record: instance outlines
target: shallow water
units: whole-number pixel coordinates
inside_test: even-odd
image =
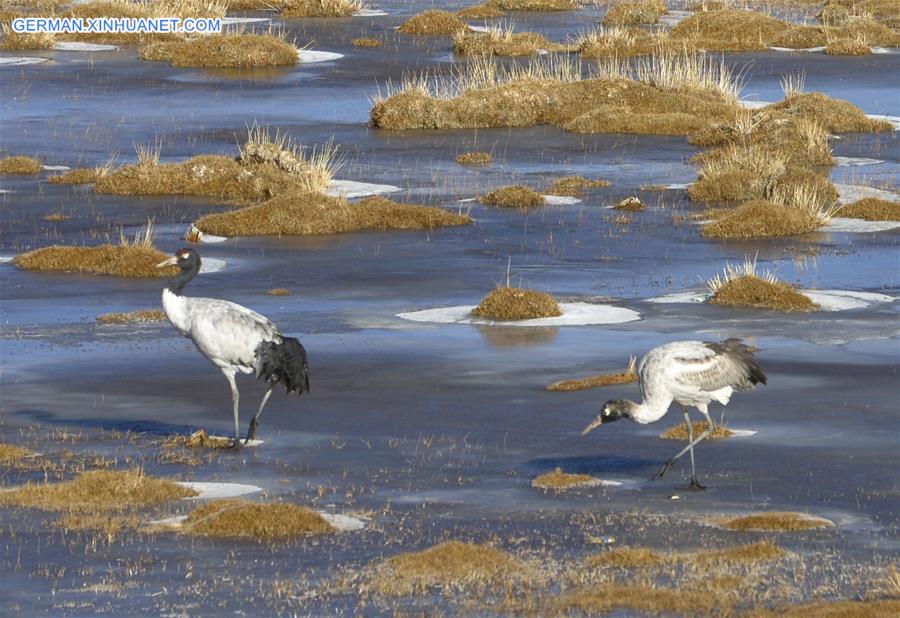
[[[375,558],[453,537],[497,540],[572,557],[593,551],[583,534],[614,534],[623,543],[682,546],[756,539],[703,526],[704,516],[764,508],[795,509],[836,519],[838,529],[782,539],[788,548],[816,552],[824,548],[866,561],[897,558],[898,303],[798,316],[646,301],[665,294],[697,290],[727,263],[757,255],[758,265],[803,288],[867,291],[898,297],[898,232],[825,233],[759,242],[708,242],[694,224],[674,219],[693,208],[682,189],[647,193],[638,186],[691,183],[697,172],[688,159],[698,150],[680,138],[569,134],[548,126],[511,130],[382,132],[364,126],[375,88],[412,70],[448,66],[449,39],[406,37],[393,32],[411,8],[395,1],[382,6],[390,16],[286,22],[291,37],[346,57],[293,69],[241,73],[180,69],[136,60],[136,51],[28,53],[49,62],[0,69],[2,149],[73,167],[100,164],[118,151],[120,161],[133,160],[133,143],[161,142],[165,161],[208,152],[232,153],[252,122],[283,130],[306,144],[335,140],[346,157],[339,178],[401,187],[391,198],[470,211],[475,225],[430,232],[362,233],[319,237],[243,238],[198,247],[203,257],[224,260],[223,270],[198,276],[188,293],[226,298],[262,312],[302,340],[310,355],[313,391],[299,399],[273,394],[259,431],[266,444],[185,467],[160,460],[158,438],[199,428],[227,436],[231,425],[230,401],[223,377],[167,324],[97,326],[100,313],[158,307],[161,282],[23,272],[0,262],[3,441],[41,444],[41,452],[91,451],[143,465],[150,473],[258,485],[268,494],[346,513],[374,513],[373,524],[358,532],[279,548],[141,535],[89,550],[46,525],[52,517],[0,510],[2,528],[17,531],[3,546],[1,605],[26,614],[83,614],[88,607],[123,614],[236,611],[257,594],[262,582],[298,576],[312,586]],[[768,386],[733,396],[725,420],[756,435],[699,446],[696,458],[707,492],[684,492],[680,463],[663,482],[647,480],[679,444],[657,436],[680,419],[677,410],[651,427],[621,423],[579,436],[609,397],[638,397],[636,384],[572,393],[546,392],[546,383],[625,367],[628,359],[668,340],[730,337],[751,339],[769,379]],[[39,179],[3,176],[1,257],[51,243],[92,244],[155,219],[163,251],[177,250],[190,223],[202,214],[228,207],[206,198],[96,196],[88,187],[50,185]],[[778,100],[782,74],[806,71],[806,88],[849,100],[872,114],[900,115],[884,77],[900,70],[898,54],[849,59],[767,52],[725,55],[727,63],[744,71],[747,99]],[[642,319],[622,324],[525,327],[410,322],[398,313],[473,304],[505,278],[509,262],[513,282],[551,292],[561,300],[611,304],[638,312]],[[539,188],[572,173],[611,180],[611,187],[588,193],[582,202],[524,213],[459,202],[501,185],[521,182]],[[877,165],[832,168],[835,181],[882,187],[896,183],[900,151],[897,134],[843,137],[832,144],[837,156],[878,158]],[[592,11],[516,16],[516,25],[561,40],[604,13]],[[624,484],[554,495],[530,487],[531,478],[557,467]],[[388,613],[376,604],[358,608],[352,595],[323,596],[297,605],[266,597],[263,607],[312,613]],[[605,207],[634,193],[649,205],[623,225]],[[482,169],[455,165],[457,153],[490,149],[497,162]],[[246,376],[241,383],[244,424],[263,389]],[[386,37],[383,49],[358,49],[348,42],[359,35]],[[83,592],[104,577],[126,586],[123,590]],[[42,431],[80,432],[81,440],[69,445]],[[40,478],[36,473],[10,471],[5,484]],[[68,573],[45,576],[47,564],[68,566]],[[609,516],[606,526],[587,525],[585,516]],[[57,224],[42,219],[55,211],[72,217]],[[276,286],[294,291],[293,297],[266,296]]]

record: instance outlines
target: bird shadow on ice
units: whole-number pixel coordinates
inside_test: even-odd
[[[614,456],[580,456],[576,457],[555,457],[539,458],[528,461],[528,465],[536,469],[538,473],[550,472],[558,468],[567,473],[584,474],[601,477],[612,474],[634,474],[639,473],[643,476],[647,468],[660,465],[662,460],[638,458],[626,458]]]

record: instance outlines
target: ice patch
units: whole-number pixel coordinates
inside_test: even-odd
[[[759,109],[767,106],[773,104],[773,102],[743,100],[739,100],[739,104],[743,107],[749,109]]]
[[[893,127],[895,131],[900,130],[900,117],[896,116],[886,115],[871,114],[867,114],[867,117],[874,120],[882,120],[890,123]]]
[[[208,244],[219,243],[228,240],[226,237],[218,236],[205,233],[198,228],[193,223],[184,236],[185,240],[192,242],[196,242]]]
[[[728,428],[732,435],[731,437],[750,437],[758,434],[758,430],[740,429],[736,429]]]
[[[114,45],[88,43],[84,42],[65,41],[55,43],[53,49],[56,51],[83,52],[94,52],[115,51],[119,50],[118,46]]]
[[[206,257],[201,260],[201,267],[199,273],[202,274],[206,274],[219,272],[223,270],[226,264],[226,260]]]
[[[71,169],[69,166],[61,165],[43,165],[41,170],[48,171],[67,171]]]
[[[888,295],[877,293],[846,290],[819,290],[802,289],[797,290],[818,305],[822,311],[831,312],[865,308],[874,304],[894,302],[894,297]],[[713,294],[706,292],[682,292],[667,295],[660,297],[647,299],[647,302],[663,304],[685,304],[706,302]]]
[[[389,14],[382,10],[372,9],[362,9],[356,13],[354,13],[353,17],[372,17],[385,16]]]
[[[692,15],[691,11],[681,10],[670,10],[668,14],[660,16],[658,23],[665,26],[673,27],[680,23]]]
[[[475,32],[486,33],[490,32],[490,28],[486,26],[484,26],[468,25],[469,29]]]
[[[501,321],[486,319],[474,316],[471,313],[475,306],[470,305],[430,309],[396,314],[398,318],[412,321],[451,324],[495,325],[528,327],[533,326],[574,326],[604,324],[618,324],[641,320],[640,313],[630,309],[608,305],[579,302],[559,303],[562,316],[513,321]]]
[[[393,193],[403,190],[399,187],[392,185],[368,183],[345,180],[332,180],[326,189],[324,194],[334,197],[343,197],[349,199]]]
[[[690,183],[673,183],[665,185],[665,189],[670,190],[684,190],[689,189]]]
[[[269,18],[255,17],[224,17],[221,24],[226,25],[243,24],[254,23],[268,22],[273,21]]]
[[[12,263],[12,260],[13,262],[15,256],[0,256],[0,263]]]
[[[680,292],[647,299],[647,302],[661,304],[703,303],[709,298],[709,294],[693,292]]]
[[[254,485],[237,483],[217,482],[177,482],[177,484],[197,492],[197,496],[183,499],[186,500],[201,500],[231,498],[245,495],[262,491],[262,488]]]
[[[2,56],[0,59],[0,66],[18,66],[38,64],[40,63],[47,62],[48,58],[46,58],[11,56]]]
[[[576,204],[581,202],[581,200],[577,198],[569,196],[551,195],[542,195],[545,205],[569,205]]]
[[[818,47],[802,48],[796,48],[774,47],[767,48],[774,51],[785,52],[804,52],[813,53],[822,52],[826,49],[825,46],[816,46]]]
[[[330,513],[321,511],[315,511],[332,526],[339,531],[344,532],[348,532],[357,531],[363,529],[366,525],[363,519],[358,518],[347,515]]]
[[[304,64],[318,63],[336,60],[344,57],[344,55],[339,53],[323,51],[302,49],[297,50],[299,60]]]
[[[874,47],[870,49],[873,54],[894,54],[898,53],[897,49],[895,48]]]
[[[834,185],[838,195],[838,202],[842,204],[854,202],[866,198],[876,198],[888,201],[900,202],[900,195],[890,190],[880,189],[863,185],[855,185],[851,184],[835,183]]]
[[[826,226],[820,229],[823,231],[837,233],[871,233],[887,231],[900,227],[900,222],[896,221],[871,221],[860,219],[839,217],[837,218],[832,218]]]
[[[861,157],[849,157],[835,156],[834,158],[836,165],[840,167],[859,166],[863,166],[879,164],[884,162],[883,160]]]

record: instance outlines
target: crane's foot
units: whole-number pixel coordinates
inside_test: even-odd
[[[703,490],[707,488],[700,484],[696,477],[692,477],[690,483],[688,484],[687,489],[696,491],[699,490]]]
[[[668,471],[675,462],[674,458],[673,460],[668,461],[664,464],[653,478],[652,480],[658,480],[662,478]]]
[[[237,452],[241,450],[243,446],[243,442],[237,437],[235,437],[230,445],[227,450]]]
[[[254,417],[250,422],[247,434],[245,441],[245,444],[254,439],[255,439],[256,432],[258,424],[258,420]]]

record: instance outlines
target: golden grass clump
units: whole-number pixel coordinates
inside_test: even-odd
[[[266,235],[312,235],[342,233],[364,230],[430,230],[436,228],[462,225],[472,222],[468,216],[429,206],[397,203],[381,197],[369,197],[353,204],[340,197],[330,197],[317,193],[296,192],[278,196],[260,204],[228,212],[205,215],[196,221],[196,226],[204,232],[228,237]]]
[[[783,101],[767,106],[764,110],[783,112],[792,116],[805,118],[814,121],[826,131],[833,133],[854,132],[885,132],[894,130],[892,126],[888,121],[868,118],[861,109],[849,102],[832,98],[820,92],[789,94]]]
[[[56,483],[29,483],[0,493],[0,505],[33,508],[49,511],[94,512],[118,511],[133,508],[151,507],[163,503],[197,495],[194,491],[172,482],[147,476],[137,469],[125,471],[114,471],[102,470],[83,472],[72,480]]]
[[[298,49],[283,38],[269,34],[238,33],[201,36],[194,38],[153,42],[141,48],[138,54],[142,60],[167,62],[176,67],[242,68],[253,67],[280,66],[293,66],[299,62]]]
[[[568,392],[612,385],[618,385],[627,384],[638,380],[638,376],[636,362],[636,357],[632,356],[629,360],[628,366],[624,372],[601,374],[579,379],[559,381],[553,383],[547,386],[545,390]]]
[[[583,58],[623,58],[631,56],[646,55],[656,53],[669,47],[669,34],[664,31],[653,32],[639,28],[628,28],[616,26],[602,26],[581,35],[575,40],[573,47],[580,53]]]
[[[850,600],[817,602],[793,605],[781,606],[774,609],[766,608],[757,609],[745,614],[749,618],[896,618],[900,613],[900,600],[879,599],[862,601]]]
[[[540,51],[562,51],[565,46],[552,42],[542,35],[531,32],[514,32],[511,26],[488,27],[488,32],[481,32],[459,31],[454,36],[453,50],[455,54],[474,56],[523,56],[536,54]]]
[[[456,15],[447,11],[439,10],[427,10],[410,18],[400,26],[399,31],[404,34],[415,35],[437,36],[454,35],[458,32],[467,30],[468,26]]]
[[[247,538],[267,540],[283,539],[320,534],[329,534],[337,531],[320,514],[308,508],[288,503],[258,503],[246,500],[234,499],[220,499],[203,503],[192,511],[180,529],[186,534],[206,536],[216,538]]]
[[[475,5],[457,11],[456,15],[462,19],[469,20],[476,20],[496,18],[504,15],[503,11],[494,7],[489,6],[485,4]]]
[[[97,513],[67,513],[53,522],[54,527],[70,532],[75,531],[98,531],[106,535],[111,539],[115,537],[122,531],[138,529],[141,525],[139,518],[133,514],[128,515]]]
[[[742,266],[727,265],[722,275],[717,275],[707,282],[709,288],[713,293],[709,303],[725,306],[774,310],[789,312],[804,312],[813,311],[819,308],[811,299],[797,291],[793,286],[778,280],[770,273],[757,273],[755,260],[746,259]]]
[[[219,436],[210,436],[204,429],[200,429],[188,435],[176,434],[169,436],[162,441],[161,446],[164,448],[177,448],[181,447],[192,448],[199,448],[223,450],[231,448],[233,444],[233,439]]]
[[[770,511],[727,519],[721,526],[729,530],[742,531],[801,531],[828,528],[833,526],[833,523],[825,519],[800,513],[792,512]]]
[[[610,185],[610,182],[605,180],[594,180],[579,176],[567,176],[555,180],[546,191],[552,195],[560,195],[576,197],[582,197],[588,189],[602,188]]]
[[[28,449],[7,443],[0,442],[0,464],[6,465],[8,466],[22,459],[33,457],[34,453]]]
[[[160,322],[167,320],[166,315],[162,310],[138,310],[127,312],[113,312],[100,315],[96,319],[97,323],[103,325],[121,324],[144,323]]]
[[[722,549],[708,549],[691,552],[686,557],[687,561],[696,566],[724,565],[729,564],[740,564],[775,561],[787,556],[788,552],[770,541],[763,541],[755,543],[727,547]]]
[[[492,163],[493,158],[490,152],[474,151],[472,152],[468,152],[458,155],[455,160],[459,165],[486,165]]]
[[[703,225],[701,229],[702,236],[709,238],[756,238],[798,235],[814,231],[824,224],[818,217],[812,216],[806,211],[764,200],[751,200],[733,209],[716,213],[716,219]]]
[[[365,4],[359,0],[276,0],[280,14],[284,17],[349,17],[359,12],[365,8]]]
[[[36,175],[42,170],[43,166],[41,161],[32,157],[24,156],[13,156],[0,159],[0,173],[7,174]]]
[[[672,39],[683,40],[709,51],[747,51],[762,50],[769,46],[770,41],[790,27],[786,22],[760,13],[749,11],[727,9],[717,11],[697,12],[675,26],[672,30]]]
[[[381,39],[368,37],[362,37],[358,38],[354,38],[351,42],[356,47],[372,48],[381,47],[385,42]]]
[[[380,596],[392,597],[426,593],[435,588],[455,591],[492,589],[503,586],[513,580],[521,580],[529,576],[530,570],[523,562],[503,551],[489,546],[455,541],[448,541],[418,552],[401,553],[388,559],[373,567],[367,587]]]
[[[488,0],[487,6],[504,11],[533,11],[538,12],[545,11],[570,11],[578,8],[573,0]]]
[[[725,609],[727,601],[720,596],[704,591],[657,587],[649,585],[635,584],[611,583],[571,592],[567,592],[550,601],[547,611],[551,615],[569,615],[575,613],[582,615],[594,615],[615,610],[631,610],[645,614],[682,615],[688,616],[707,615],[715,615]]]
[[[532,290],[503,286],[499,286],[485,297],[472,312],[474,316],[496,320],[523,320],[539,318],[557,317],[561,315],[561,311],[556,301],[549,294]]]
[[[494,190],[483,196],[479,197],[479,202],[486,205],[499,207],[524,209],[544,205],[544,199],[542,195],[527,187],[519,185],[514,185]]]
[[[865,42],[855,39],[846,38],[844,39],[836,39],[829,41],[825,49],[825,53],[829,55],[844,56],[860,56],[872,53],[871,48]]]
[[[576,474],[563,472],[561,468],[557,467],[554,471],[542,474],[535,478],[531,484],[534,487],[542,489],[559,491],[571,488],[592,486],[598,484],[598,480],[591,476],[586,474]]]
[[[172,277],[177,271],[177,267],[156,268],[156,264],[170,257],[149,244],[127,244],[117,245],[108,244],[93,247],[51,246],[18,255],[12,261],[19,269],[28,270],[97,274],[138,278],[161,277]]]
[[[109,170],[106,168],[96,167],[98,168],[75,168],[67,171],[60,175],[51,176],[47,179],[50,184],[81,184],[94,183],[99,178],[107,174]]]
[[[900,221],[900,202],[894,202],[876,198],[864,198],[841,207],[837,212],[836,216],[862,219],[870,221]]]
[[[656,23],[661,15],[668,13],[667,5],[661,0],[627,0],[612,6],[604,17],[602,23],[606,25],[629,25],[652,24]]]
[[[611,567],[629,569],[655,567],[665,564],[668,559],[664,554],[642,547],[623,547],[608,550],[588,557],[585,561],[586,565],[591,568],[606,567]]]
[[[267,291],[265,295],[274,296],[289,296],[293,294],[291,291],[285,288],[274,288]]]
[[[687,441],[690,437],[685,423],[680,423],[660,434],[661,438],[666,439]],[[733,436],[734,434],[724,426],[714,425],[713,430],[708,437],[708,439],[725,439]],[[704,421],[696,421],[692,423],[693,435],[695,439],[703,432],[707,429],[707,423]]]
[[[639,211],[645,209],[645,204],[636,196],[630,196],[625,198],[618,203],[613,208],[617,210],[632,211]]]
[[[11,26],[4,23],[0,26],[3,36],[0,40],[0,49],[9,51],[14,50],[52,49],[55,43],[55,37],[53,33],[19,33],[13,32]]]

